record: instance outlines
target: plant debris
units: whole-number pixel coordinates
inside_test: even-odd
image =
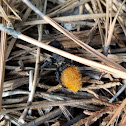
[[[0,15],[1,19],[0,28],[1,32],[0,51],[0,126],[42,126],[40,125],[49,126],[79,126],[83,125],[88,126],[113,126],[115,125],[126,126],[126,115],[125,111],[126,103],[125,95],[126,81],[126,34],[126,0],[79,0],[17,0],[2,0],[0,3]]]

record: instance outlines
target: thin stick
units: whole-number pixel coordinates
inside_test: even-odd
[[[90,19],[88,20],[92,19],[105,18],[106,14],[107,13],[99,13],[95,14],[86,14],[78,15],[66,16],[60,17],[52,18],[53,20],[59,23],[68,22],[74,22],[86,20]],[[47,24],[48,22],[44,20],[40,19],[42,20],[29,21],[25,22],[22,22],[15,25],[17,26],[32,25],[43,24]],[[117,13],[112,13],[112,17],[114,17],[116,14]]]
[[[105,43],[105,48],[106,56],[108,54],[109,44],[110,46],[112,36],[113,34],[115,24],[118,17],[120,11],[122,7],[126,1],[126,0],[124,0],[121,5],[117,12],[117,13],[114,18],[113,22],[110,24],[109,31],[107,39]]]
[[[121,88],[109,101],[109,103],[111,103],[123,92],[126,88],[126,84],[124,84]]]
[[[45,122],[53,118],[54,118],[59,115],[62,114],[61,110],[59,109],[57,109],[49,113],[44,116],[42,116],[38,118],[35,120],[21,126],[36,126],[40,125]]]
[[[55,53],[65,57],[69,59],[73,60],[86,65],[90,66],[105,72],[115,75],[124,79],[126,79],[126,73],[122,71],[115,68],[110,67],[96,62],[94,61],[89,60],[75,55],[69,53],[64,51],[51,46],[47,45],[36,40],[20,33],[21,32],[18,32],[12,29],[9,29],[4,26],[2,25],[4,24],[0,24],[0,30],[7,32],[9,34],[15,36],[13,37],[17,37],[22,40],[26,41],[39,47],[43,48],[47,50]]]
[[[1,56],[0,59],[1,57],[0,63],[1,61],[0,72],[0,109],[1,111],[2,97],[3,87],[4,79],[5,65],[5,55],[6,41],[6,33],[3,33],[2,31],[1,36],[1,50],[0,48],[1,52]]]
[[[25,95],[30,93],[28,91],[16,90],[14,91],[9,91],[3,92],[2,97],[6,97],[19,94],[25,94]]]
[[[7,38],[6,33],[2,32],[1,31],[1,36],[0,49],[0,112],[1,110],[2,102],[2,98],[3,86],[4,80],[5,66],[5,59],[6,45],[6,40]],[[2,20],[2,23],[5,24],[6,24],[6,22],[3,18]],[[1,5],[1,1],[0,3]]]
[[[29,37],[22,34],[21,34],[17,37],[20,38],[22,40],[26,41],[30,43],[45,49],[58,54],[65,57],[78,62],[84,64],[95,68],[111,74],[113,74],[117,76],[122,78],[126,78],[126,73],[122,71],[118,70],[114,68],[112,68],[108,66],[98,63],[94,61],[89,60],[75,55],[69,53],[59,49],[53,47],[40,42],[34,39]]]
[[[83,106],[84,105],[85,106],[87,104],[91,104],[93,102],[92,99],[82,99],[80,100],[65,100],[67,101],[60,100],[52,101],[48,101],[41,103],[29,106],[28,107],[28,108],[33,109],[40,108],[44,108],[58,106],[69,106],[82,105]]]
[[[63,13],[76,7],[78,7],[78,6],[82,5],[88,2],[90,2],[91,0],[80,0],[80,1],[76,1],[76,0],[70,0],[68,2],[64,4],[64,6],[61,7],[62,8],[56,9],[56,11],[54,11],[52,13],[48,14],[49,17],[52,17],[57,15]],[[26,2],[26,1],[24,0]],[[69,2],[69,3],[68,3]]]
[[[16,38],[12,38],[7,49],[6,54],[6,60],[7,60],[9,56],[14,45],[17,39]],[[22,20],[25,21],[26,21],[31,12],[31,9],[29,7],[23,16]],[[16,29],[19,31],[22,29],[19,27]]]

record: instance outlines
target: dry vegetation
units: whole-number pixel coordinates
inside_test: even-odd
[[[18,126],[37,126],[41,125],[50,126],[79,126],[83,125],[88,126],[126,126],[126,100],[125,98],[126,94],[125,90],[126,86],[126,13],[126,0],[30,0],[42,13],[38,15],[37,13],[33,11],[33,8],[26,4],[26,0],[0,0],[0,18],[1,24],[4,24],[9,29],[22,32],[16,38],[1,31],[0,36],[1,37],[0,42],[0,126],[9,126],[13,125]],[[57,70],[57,66],[53,64],[41,67],[52,55],[50,52],[54,52],[72,60],[71,64],[77,67],[81,73],[78,78],[82,80],[82,87],[76,93],[58,83],[55,73]],[[64,50],[57,49],[47,45],[56,38],[63,46]]]

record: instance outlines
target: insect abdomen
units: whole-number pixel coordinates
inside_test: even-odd
[[[77,92],[82,86],[81,76],[80,72],[76,66],[72,66],[68,67],[62,72],[61,77],[61,81],[63,85],[74,92]]]

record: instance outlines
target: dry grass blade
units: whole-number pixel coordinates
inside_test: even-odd
[[[106,29],[105,36],[105,43],[107,40],[108,33],[109,25],[109,0],[106,0],[106,18],[105,31]]]
[[[112,7],[113,11],[116,12],[117,12],[122,3],[122,1],[120,1],[114,0],[113,3],[114,3]],[[124,23],[123,17],[119,16],[118,17],[117,19],[119,23],[122,28],[125,35],[126,35],[126,29]],[[124,8],[125,4],[124,4],[120,12],[121,12],[122,14],[123,10],[126,10]],[[104,6],[106,6],[106,3],[102,0],[101,1]]]
[[[51,18],[57,22],[61,23],[66,22],[75,22],[83,20],[81,21],[85,20],[92,19],[96,18],[94,19],[103,18],[107,15],[104,13],[99,13],[95,14],[89,14],[75,15],[67,16],[59,17]],[[42,20],[38,20],[32,21],[22,22],[16,25],[17,26],[32,25],[43,24],[47,24],[48,22],[44,20],[40,19]],[[115,13],[112,13],[113,18],[115,15]]]
[[[106,43],[105,46],[106,50],[108,50],[111,40],[114,28],[116,21],[118,17],[120,11],[122,7],[126,1],[126,0],[124,0],[121,5],[117,12],[117,13],[113,21],[110,25],[109,30],[108,37],[105,43]]]
[[[20,16],[11,8],[13,7],[10,7],[6,0],[3,0],[3,1],[7,6],[13,13],[19,20],[21,20]]]
[[[65,101],[61,100],[55,100],[57,101],[53,100],[55,101],[40,102],[38,104],[34,104],[27,107],[31,109],[42,108],[50,107],[59,106],[69,106],[82,105],[82,106],[86,104],[91,104],[92,103],[92,99],[83,99],[79,100],[63,100]]]
[[[6,58],[7,60],[9,56],[14,45],[17,39],[16,38],[12,38],[11,41],[8,46],[6,54]],[[27,20],[27,19],[29,16],[31,12],[31,9],[28,8],[24,14],[22,18],[23,21]],[[22,29],[20,28],[16,29],[20,31]]]
[[[100,19],[97,19],[96,21],[98,24],[98,26],[100,34],[102,44],[103,46],[104,39],[104,35],[103,30],[101,26]],[[93,8],[94,12],[97,13],[98,13],[98,10],[96,6],[97,2],[96,2],[93,0],[91,0],[91,1]]]
[[[0,109],[1,111],[2,97],[3,88],[4,78],[4,74],[5,68],[4,70],[5,66],[5,56],[6,42],[6,33],[2,32],[1,33],[1,44],[0,48],[1,46],[0,51],[1,49],[0,62],[1,62],[0,65]]]
[[[103,10],[101,5],[100,0],[97,0],[97,3],[99,8],[102,13],[103,13]]]
[[[4,10],[0,4],[0,13],[1,13],[3,18],[8,22],[10,22],[10,20]]]
[[[5,32],[1,32],[1,36],[0,47],[0,109],[1,111],[2,99],[3,86],[4,80],[5,66],[5,58],[6,48],[6,44],[7,36]],[[0,2],[1,6],[0,4],[0,7],[2,11],[2,13],[4,13],[6,17],[6,14],[1,5],[2,5],[2,2]],[[2,19],[2,23],[5,24],[6,24],[6,20]],[[4,7],[4,8],[7,12],[7,8]],[[8,19],[7,16],[6,18]]]
[[[58,14],[60,14],[74,8],[84,4],[90,1],[91,0],[83,0],[85,1],[81,0],[82,1],[69,0],[71,1],[66,1],[63,6],[55,11],[51,12],[53,13],[48,14],[49,17],[56,16]],[[25,1],[26,0],[24,0],[24,1]]]
[[[12,15],[8,15],[8,18],[11,19],[15,20],[19,20],[20,19]],[[0,17],[4,18],[3,15],[0,14]]]

